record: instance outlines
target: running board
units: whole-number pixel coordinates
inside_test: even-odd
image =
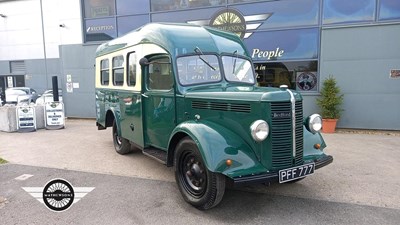
[[[143,150],[143,154],[148,156],[160,162],[165,165],[166,165],[167,159],[167,152],[159,149],[153,148],[147,148]]]

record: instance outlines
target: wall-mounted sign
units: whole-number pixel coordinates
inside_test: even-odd
[[[61,102],[46,102],[45,105],[45,125],[46,129],[60,129],[64,128],[65,124],[64,107],[63,103]]]
[[[13,77],[12,76],[8,76],[7,79],[7,87],[13,87],[14,86],[13,83]]]
[[[17,106],[16,108],[17,128],[18,132],[29,132],[36,131],[36,121],[35,108],[30,106]]]
[[[242,38],[244,38],[244,37],[246,30],[246,22],[242,14],[238,11],[234,9],[222,9],[214,14],[210,21],[210,26],[225,31],[231,32],[236,34]]]
[[[96,32],[94,33],[100,32],[112,30],[113,30],[116,28],[112,25],[103,25],[99,26],[91,26],[87,27],[86,32],[89,33]]]
[[[297,72],[296,75],[296,82],[297,90],[304,91],[317,91],[317,72]]]
[[[67,74],[66,77],[66,82],[72,82],[72,75],[71,74]]]
[[[203,26],[210,26],[222,30],[234,33],[241,37],[243,40],[251,36],[255,30],[257,30],[268,18],[272,16],[272,13],[258,14],[251,15],[245,16],[239,11],[230,7],[229,9],[223,9],[216,12],[210,19],[200,20],[187,21],[187,23],[200,25]]]
[[[73,93],[73,83],[69,82],[67,82],[66,85],[66,91],[69,93]]]
[[[392,69],[390,72],[390,78],[400,78],[400,69]]]

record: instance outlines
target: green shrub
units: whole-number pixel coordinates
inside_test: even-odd
[[[342,110],[341,106],[343,102],[343,94],[340,94],[340,89],[337,85],[336,79],[332,76],[330,76],[324,80],[323,83],[321,91],[321,95],[317,100],[317,105],[320,107],[322,116],[325,119],[339,119],[341,114]]]

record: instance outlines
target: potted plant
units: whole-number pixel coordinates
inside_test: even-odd
[[[337,121],[340,117],[342,110],[341,106],[343,102],[343,94],[340,93],[340,89],[337,85],[336,79],[331,75],[323,81],[321,92],[321,96],[317,100],[317,105],[320,107],[323,120],[322,127],[322,132],[327,133],[334,133],[335,131]]]

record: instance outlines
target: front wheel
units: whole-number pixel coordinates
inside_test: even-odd
[[[113,139],[114,147],[117,153],[122,154],[122,155],[125,154],[129,153],[131,150],[131,146],[128,140],[124,138],[119,136],[118,133],[117,126],[115,121],[114,119],[113,126]]]
[[[180,191],[185,201],[200,209],[209,209],[217,205],[221,201],[225,191],[225,176],[221,174],[212,172],[208,170],[198,149],[194,141],[187,137],[180,141],[176,148],[174,157],[175,177],[177,183]]]

